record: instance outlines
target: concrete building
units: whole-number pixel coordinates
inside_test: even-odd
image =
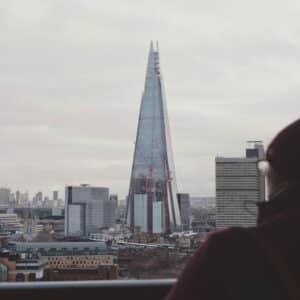
[[[116,195],[110,195],[108,201],[105,201],[104,210],[104,226],[107,227],[113,227],[115,224],[117,219],[118,201],[118,196]]]
[[[106,254],[109,249],[105,242],[100,241],[94,242],[71,242],[67,241],[59,242],[14,242],[12,241],[7,244],[8,249],[16,252],[17,253],[39,253],[43,256],[50,256],[73,255],[77,255]]]
[[[233,226],[247,227],[256,225],[257,215],[256,202],[265,200],[265,178],[258,172],[257,163],[259,160],[264,158],[264,152],[262,142],[254,141],[251,146],[246,149],[246,156],[239,158],[229,158],[217,157],[215,163],[216,161],[216,206],[217,210],[216,223],[216,228],[220,229]]]
[[[10,189],[6,188],[2,188],[4,187],[0,188],[0,211],[6,211],[9,207],[10,193],[11,195]]]
[[[39,224],[37,219],[29,218],[26,219],[25,218],[23,222],[24,226],[24,233],[29,234],[33,236],[36,236],[38,233],[43,231],[44,229],[44,228],[43,224]]]
[[[45,270],[47,266],[47,262],[45,262],[40,259],[33,259],[21,258],[17,256],[13,256],[8,254],[6,255],[0,254],[0,281],[14,282],[23,281],[36,281],[43,280]]]
[[[12,232],[19,231],[23,231],[24,227],[23,226],[19,221],[17,214],[0,214],[0,227],[2,231],[7,231]]]
[[[66,194],[65,199],[65,236],[87,236],[91,233],[98,232],[99,228],[105,227],[105,206],[109,199],[109,189],[102,187],[93,187],[85,184],[80,186],[68,186],[65,190]]]
[[[75,281],[98,280],[116,280],[118,277],[118,265],[113,264],[111,265],[101,265],[95,266],[88,268],[77,268],[77,267],[62,269],[63,268],[55,269],[48,269],[46,279],[48,281]]]
[[[132,169],[128,195],[127,200],[127,222],[133,231],[137,226],[142,232],[153,233],[161,233],[173,231],[181,227],[181,222],[180,213],[177,200],[177,189],[175,171],[171,142],[164,87],[160,65],[158,48],[155,50],[151,41],[148,61],[145,84],[141,102]]]
[[[111,265],[115,263],[115,256],[111,255],[69,255],[67,256],[44,256],[43,259],[48,263],[48,267],[51,269],[68,269],[75,268],[86,269],[98,267],[100,265]]]
[[[186,193],[180,193],[176,196],[178,196],[178,201],[181,217],[182,230],[186,231],[189,230],[190,230],[190,206],[191,208],[190,201],[190,195]]]

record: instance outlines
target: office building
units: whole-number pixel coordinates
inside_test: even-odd
[[[181,229],[185,231],[190,230],[190,206],[191,208],[190,201],[190,195],[186,193],[180,193],[176,196],[178,196],[178,201],[181,217]]]
[[[104,226],[107,227],[113,227],[115,224],[117,219],[118,205],[118,196],[116,195],[110,195],[108,201],[105,201],[104,212]]]
[[[262,142],[258,141],[254,141],[246,150],[246,157],[232,158],[216,157],[216,204],[217,210],[216,225],[217,229],[220,229],[233,226],[247,227],[256,225],[257,213],[256,202],[263,201],[265,200],[265,178],[258,173],[257,162],[264,157],[264,152]]]
[[[17,214],[12,213],[3,213],[5,214],[0,214],[0,230],[10,232],[23,231],[23,226],[20,222],[18,218]]]
[[[151,41],[144,90],[142,97],[135,146],[129,191],[127,199],[127,221],[133,231],[138,226],[142,232],[155,233],[160,233],[173,231],[181,227],[181,223],[180,213],[177,200],[177,191],[175,171],[171,146],[170,134],[167,110],[162,77],[159,60],[159,55],[158,48],[155,50]]]
[[[105,206],[109,199],[109,189],[102,187],[94,187],[84,184],[80,186],[70,186],[66,187],[65,206],[65,236],[87,236],[91,233],[97,232],[101,228],[106,227],[105,220]]]
[[[6,211],[9,207],[10,193],[10,189],[2,187],[1,189],[0,187],[0,211]]]

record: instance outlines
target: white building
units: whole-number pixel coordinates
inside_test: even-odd
[[[108,227],[112,226],[112,221],[116,215],[117,205],[116,200],[114,197],[110,199],[109,194],[109,189],[104,187],[93,187],[85,184],[80,186],[67,186],[65,190],[66,195],[65,208],[65,236],[86,236],[92,233],[98,232],[99,228]]]
[[[253,142],[253,148],[246,148],[246,157],[236,158],[230,158],[216,157],[216,202],[217,212],[216,225],[217,229],[220,229],[233,226],[240,226],[242,227],[255,226],[257,219],[257,210],[255,202],[264,201],[265,199],[265,178],[261,175],[259,173],[257,166],[258,160],[263,159],[264,155],[263,146],[261,142]]]

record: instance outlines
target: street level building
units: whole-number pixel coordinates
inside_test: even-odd
[[[111,255],[71,255],[67,256],[46,256],[42,259],[46,260],[50,269],[70,269],[75,268],[86,269],[98,267],[100,265],[111,265],[115,263],[115,257]]]
[[[44,272],[48,264],[40,259],[33,259],[21,258],[16,256],[8,255],[4,255],[0,254],[0,281],[14,282],[19,281],[36,281],[44,279]]]
[[[114,264],[110,265],[100,265],[95,267],[85,268],[79,268],[73,267],[75,268],[57,269],[48,269],[46,279],[48,281],[74,281],[97,280],[114,280],[118,278],[118,265]]]
[[[215,161],[216,163],[216,206],[217,210],[216,223],[216,228],[221,229],[233,226],[247,227],[256,225],[257,217],[257,213],[256,202],[265,201],[265,178],[261,175],[259,173],[257,166],[258,161],[264,158],[263,144],[259,141],[254,141],[246,150],[246,157],[232,158],[217,157]]]
[[[20,254],[25,253],[31,254],[32,253],[38,253],[42,256],[80,255],[88,255],[95,254],[93,255],[102,254],[106,254],[108,250],[106,243],[101,241],[93,242],[65,242],[67,241],[61,242],[19,242],[10,241],[8,244],[8,249]]]
[[[177,190],[175,172],[167,111],[162,75],[160,67],[158,46],[155,50],[151,41],[144,90],[141,102],[131,175],[129,190],[127,201],[127,222],[132,230],[138,227],[141,232],[154,233],[160,233],[173,231],[178,229],[181,225],[180,213],[177,200]]]

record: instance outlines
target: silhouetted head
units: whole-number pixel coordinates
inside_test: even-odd
[[[271,142],[266,152],[266,159],[269,163],[270,166],[267,174],[268,182],[269,194],[272,194],[278,190],[285,185],[295,182],[300,182],[300,118],[286,127],[277,134]]]

